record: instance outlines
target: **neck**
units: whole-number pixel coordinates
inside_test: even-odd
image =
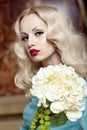
[[[42,62],[42,65],[45,67],[49,65],[57,65],[62,63],[59,55],[56,51],[53,55],[46,59]]]

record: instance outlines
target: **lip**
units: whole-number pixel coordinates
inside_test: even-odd
[[[31,56],[35,56],[38,55],[38,54],[40,50],[35,49],[31,49],[29,52]]]

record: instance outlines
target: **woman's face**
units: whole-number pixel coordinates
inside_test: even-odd
[[[47,63],[47,59],[51,59],[55,52],[55,48],[52,43],[50,43],[46,40],[47,30],[47,26],[43,20],[38,16],[35,14],[31,14],[29,15],[24,17],[21,22],[20,24],[21,36],[21,41],[22,41],[27,52],[31,60],[35,62],[42,62],[42,63],[46,61]]]

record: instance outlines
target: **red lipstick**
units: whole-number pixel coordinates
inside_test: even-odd
[[[35,56],[38,55],[38,54],[40,50],[35,49],[31,49],[30,52],[31,56]]]

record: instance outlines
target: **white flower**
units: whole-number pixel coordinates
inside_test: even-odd
[[[66,115],[68,119],[72,121],[76,121],[77,119],[81,118],[82,114],[82,112],[78,110],[74,111],[75,110],[70,111],[72,110],[68,111],[70,110],[66,111]]]
[[[56,102],[51,103],[50,108],[50,109],[53,113],[57,113],[56,114],[61,112],[62,110],[63,112],[65,107],[63,106],[66,105],[62,102],[54,101]]]
[[[70,67],[69,67],[65,65],[60,64],[55,66],[49,65],[48,67],[40,68],[40,69],[34,77],[33,76],[32,83],[32,89],[31,87],[30,91],[32,95],[37,97],[39,101],[38,104],[38,106],[41,106],[43,104],[44,107],[48,107],[46,100],[50,101],[50,108],[53,113],[59,113],[63,111],[65,112],[68,119],[72,121],[76,121],[78,119],[82,116],[82,112],[85,108],[85,98],[87,95],[87,88],[86,83],[84,79],[80,77],[79,76],[75,71],[74,68]]]

